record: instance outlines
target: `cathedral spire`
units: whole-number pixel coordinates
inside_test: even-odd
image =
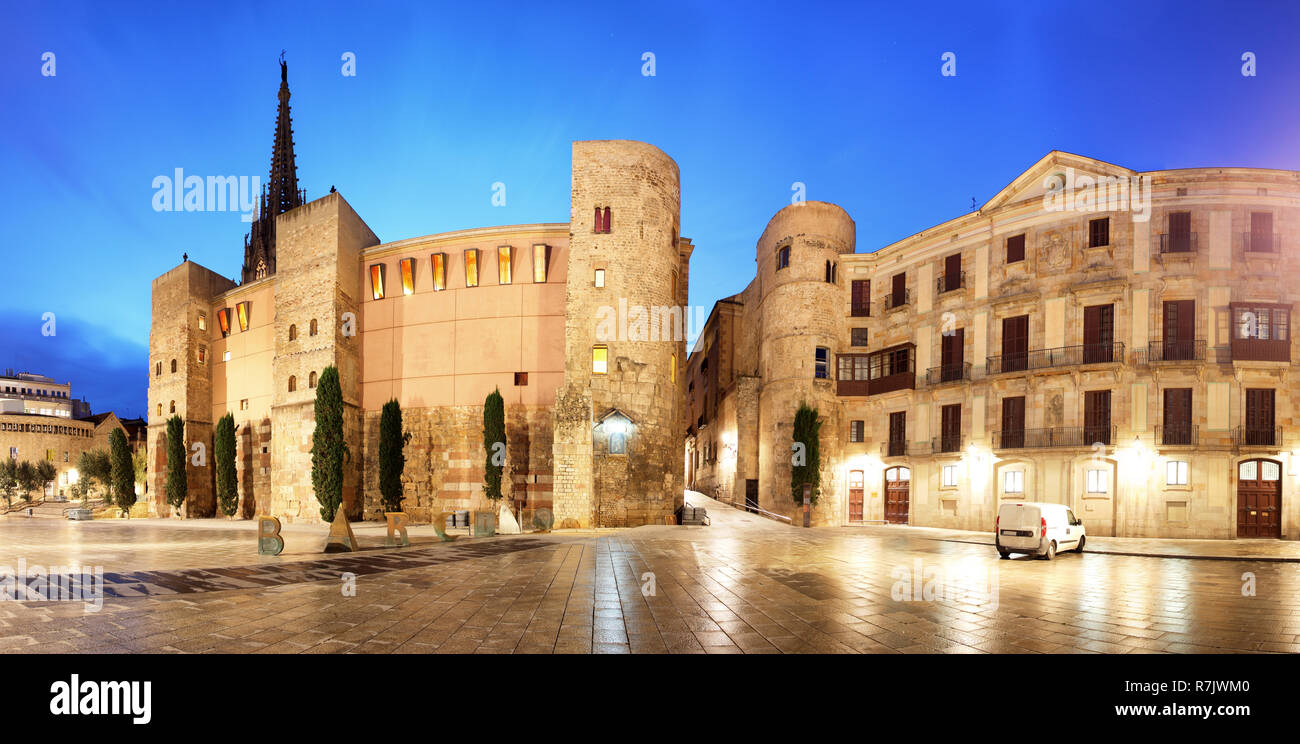
[[[249,234],[245,242],[245,257],[241,281],[246,282],[268,277],[275,272],[275,241],[274,221],[276,216],[302,205],[305,194],[298,189],[291,116],[289,104],[290,94],[287,79],[287,64],[282,50],[280,58],[281,83],[278,93],[278,105],[269,179],[262,191],[259,207]]]

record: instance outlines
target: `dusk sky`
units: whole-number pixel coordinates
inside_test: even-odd
[[[981,204],[1052,148],[1143,170],[1216,165],[1300,169],[1300,9],[1289,3],[1007,3],[371,3],[10,3],[0,38],[0,148],[4,293],[0,294],[0,367],[49,374],[89,399],[94,409],[131,417],[145,415],[151,280],[179,263],[182,253],[225,276],[238,276],[247,226],[236,212],[155,212],[153,178],[182,169],[188,175],[268,176],[282,49],[289,65],[299,182],[312,200],[335,186],[384,242],[470,227],[568,220],[570,141],[631,138],[655,144],[682,169],[682,235],[693,239],[690,303],[705,306],[742,289],[753,275],[754,245],[771,216],[790,202],[793,182],[806,183],[807,199],[837,202],[857,221],[857,251],[872,251]],[[956,54],[956,77],[940,75],[944,52]],[[42,314],[55,313],[56,336],[42,336]],[[495,181],[506,186],[506,206],[491,204]],[[1246,51],[1256,55],[1257,75],[1241,74]],[[355,54],[356,76],[341,74],[346,52]],[[646,51],[655,54],[655,76],[641,74]],[[54,76],[42,75],[44,53],[54,53]]]

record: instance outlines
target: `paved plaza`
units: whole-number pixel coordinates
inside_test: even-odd
[[[256,555],[255,524],[243,522],[0,520],[0,565],[103,566],[105,596],[101,610],[89,613],[82,602],[0,601],[0,653],[150,652],[288,653],[800,653],[1300,652],[1300,569],[1291,543],[1226,542],[1181,548],[1187,555],[1222,553],[1208,560],[1121,554],[1135,552],[1170,553],[1170,543],[1095,540],[1098,552],[1061,554],[1054,562],[1022,558],[1000,561],[985,535],[893,527],[797,529],[694,496],[692,500],[709,507],[712,525],[520,535],[438,542],[429,527],[415,528],[409,549],[383,549],[382,525],[357,525],[363,552],[328,556],[319,553],[325,528],[286,526],[286,553],[273,558]]]

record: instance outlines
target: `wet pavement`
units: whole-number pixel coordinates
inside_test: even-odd
[[[106,589],[101,609],[89,612],[84,602],[0,601],[0,653],[156,652],[319,653],[775,653],[1300,652],[1300,565],[1252,560],[1190,560],[1097,553],[1063,554],[1051,562],[1021,557],[1000,561],[990,545],[889,528],[799,529],[724,507],[711,506],[711,527],[656,526],[596,533],[556,533],[438,542],[417,528],[413,547],[326,557],[314,551],[324,535],[320,528],[287,528],[287,554],[273,559],[256,556],[252,524],[127,523],[0,522],[0,564],[102,565]],[[382,545],[382,525],[359,530],[362,545]]]

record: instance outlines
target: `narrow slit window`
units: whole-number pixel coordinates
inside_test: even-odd
[[[224,308],[218,311],[217,315],[220,332],[223,338],[227,336],[231,333],[230,312],[230,308]]]
[[[592,357],[594,374],[607,374],[608,347],[604,345],[597,345],[593,347]]]
[[[499,284],[504,285],[512,284],[512,246],[504,245],[498,247],[497,251],[498,255],[498,275]]]
[[[595,269],[594,276],[594,287],[601,288],[605,287],[605,269]]]
[[[400,261],[400,269],[403,293],[405,295],[411,295],[414,291],[414,282],[415,258],[405,258]]]
[[[248,301],[237,303],[236,308],[237,319],[241,332],[245,332],[249,329],[250,319],[250,307]]]
[[[446,289],[447,267],[447,253],[433,253],[431,257],[433,281],[433,287],[434,291],[441,291]]]
[[[467,287],[477,287],[479,278],[478,271],[478,249],[469,249],[464,252],[465,260],[465,274]]]
[[[533,246],[533,281],[536,283],[545,283],[548,277],[548,273],[550,253],[550,246],[543,244],[538,244]]]
[[[379,300],[385,296],[385,264],[375,264],[370,267],[372,290],[372,299]]]
[[[198,315],[198,330],[203,331],[207,331],[207,314],[201,311]]]

